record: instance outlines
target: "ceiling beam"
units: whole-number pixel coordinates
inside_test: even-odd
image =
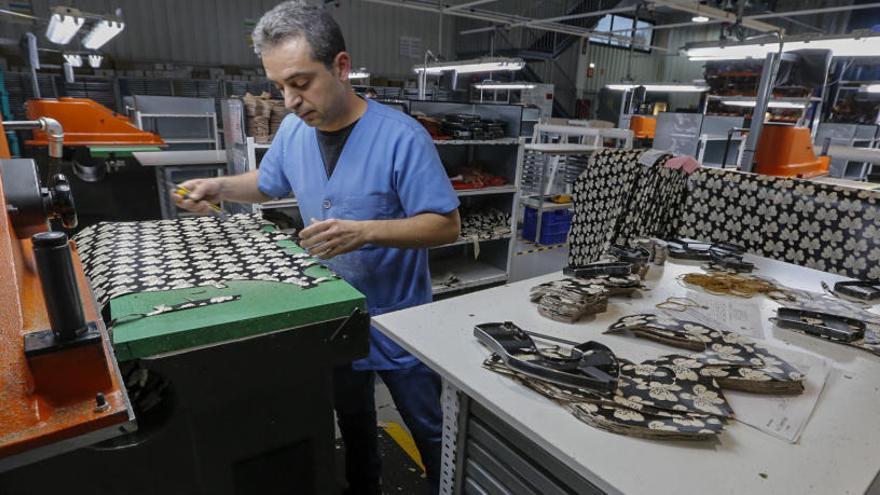
[[[594,17],[623,12],[628,12],[636,10],[637,6],[627,6],[591,12],[567,15],[549,18],[537,19],[530,21],[509,26],[510,27],[523,27],[532,25],[536,23],[549,22],[557,22]]]
[[[499,0],[473,0],[461,4],[453,5],[443,8],[444,12],[447,12],[455,10],[460,10],[470,8],[475,6],[498,1]]]
[[[461,17],[490,22],[496,24],[495,28],[506,29],[514,27],[525,27],[531,29],[550,32],[555,32],[585,38],[595,34],[592,30],[555,22],[550,22],[540,19],[535,19],[516,15],[478,9],[458,10],[449,11],[430,0],[363,0],[367,2],[392,6]],[[628,41],[629,37],[613,34],[604,34],[605,37],[618,37],[622,40]],[[666,47],[655,46],[644,47],[666,52],[670,51]],[[479,28],[487,30],[491,29]]]
[[[736,23],[738,19],[736,14],[706,5],[702,5],[692,0],[654,0],[655,5],[693,14],[706,16],[723,22]],[[759,32],[777,32],[784,33],[784,28],[746,17],[742,17],[741,25]]]
[[[773,12],[743,16],[743,20],[749,20],[779,18],[785,19],[798,16],[820,14],[878,8],[880,8],[880,1],[867,4],[827,7],[781,12]],[[706,22],[696,23],[692,21],[675,23],[658,25],[651,27],[655,31],[660,30],[711,25],[724,23],[729,21],[715,19]],[[630,29],[622,29],[604,32],[597,32],[594,34],[604,35],[630,32]]]

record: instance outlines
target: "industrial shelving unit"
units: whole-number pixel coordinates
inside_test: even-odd
[[[877,125],[852,124],[840,123],[828,123],[822,122],[819,126],[814,139],[815,146],[822,148],[827,144],[833,146],[845,146],[855,148],[880,148],[880,130]],[[831,177],[855,180],[865,180],[874,168],[871,163],[851,161],[844,158],[832,158],[828,172]]]
[[[245,114],[244,103],[240,98],[230,98],[221,100],[221,111],[227,158],[227,172],[233,176],[258,169],[260,160],[271,145],[266,143],[256,143],[255,138],[246,134]],[[226,209],[233,213],[250,212],[257,212],[267,210],[276,210],[291,220],[291,224],[300,224],[298,205],[295,198],[291,197],[248,206],[240,204],[225,204]]]
[[[123,97],[126,109],[137,127],[160,135],[167,146],[164,151],[200,151],[221,149],[214,98],[135,95]],[[155,166],[155,171],[160,208],[164,219],[174,219],[196,215],[181,209],[170,200],[169,184],[178,184],[192,178],[221,176],[225,174],[225,168],[222,163],[211,162],[205,163],[171,164]]]
[[[535,239],[526,239],[540,245],[543,217],[544,212],[572,208],[572,203],[555,203],[548,201],[548,197],[558,194],[571,194],[574,182],[586,168],[591,154],[605,147],[606,140],[615,140],[617,146],[631,150],[633,142],[633,132],[627,129],[607,128],[593,128],[576,125],[561,125],[537,124],[534,129],[530,144],[526,144],[522,162],[520,204],[535,209],[537,214]]]
[[[456,191],[463,208],[496,209],[510,216],[509,232],[477,240],[461,239],[446,245],[429,249],[429,263],[432,276],[433,292],[435,296],[459,293],[508,282],[510,274],[510,266],[514,248],[513,235],[515,231],[519,188],[524,141],[519,137],[522,119],[522,106],[501,104],[473,104],[431,101],[411,101],[411,111],[440,118],[445,114],[458,113],[476,114],[484,118],[502,120],[505,124],[505,137],[491,140],[434,140],[435,144],[449,175],[453,175],[456,167],[478,164],[487,172],[508,178],[506,185]]]

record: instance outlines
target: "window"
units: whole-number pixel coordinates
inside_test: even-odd
[[[608,33],[614,31],[613,36],[598,34],[589,38],[592,42],[625,48],[629,48],[632,41],[632,31],[634,19],[628,17],[615,15],[606,15],[599,20],[593,31],[601,33]],[[653,23],[646,21],[639,20],[636,25],[635,38],[635,49],[642,51],[650,51],[650,47],[653,35]]]

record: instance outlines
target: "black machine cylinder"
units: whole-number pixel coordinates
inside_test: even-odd
[[[63,232],[52,231],[39,233],[32,237],[32,241],[36,265],[52,330],[57,340],[62,342],[72,340],[86,330],[86,324],[70,248],[67,235]]]

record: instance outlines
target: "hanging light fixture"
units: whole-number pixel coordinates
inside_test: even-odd
[[[698,15],[691,18],[692,22],[697,23],[705,23],[709,21],[710,19],[706,16],[702,15]]]
[[[100,68],[103,58],[103,56],[96,54],[89,54],[88,57],[89,66],[95,69]]]
[[[63,57],[66,63],[73,67],[77,68],[82,67],[83,62],[82,58],[79,54],[69,53],[64,53]]]
[[[46,33],[46,37],[53,43],[63,45],[69,43],[83,25],[86,18],[78,10],[66,7],[54,7],[52,11]]]
[[[864,57],[877,56],[880,51],[880,34],[867,31],[862,31],[843,36],[818,38],[814,37],[791,37],[783,40],[782,51],[787,52],[803,49],[824,49],[831,50],[834,57]],[[775,39],[768,39],[764,42],[756,41],[737,43],[690,43],[685,46],[685,52],[691,61],[723,60],[764,59],[768,53],[778,52],[780,48],[779,41]]]
[[[86,49],[93,50],[98,49],[124,30],[125,25],[121,20],[115,19],[101,19],[95,23],[90,32],[83,38],[83,45]]]
[[[647,92],[704,92],[709,90],[709,86],[698,84],[686,84],[664,83],[648,83],[644,84],[630,83],[624,83],[620,84],[609,84],[605,86],[608,90],[621,91],[631,90],[640,86],[644,87]]]
[[[484,90],[515,90],[534,89],[536,84],[521,82],[501,82],[485,81],[481,83],[474,84],[474,88]]]
[[[520,70],[525,66],[525,62],[519,58],[495,57],[451,62],[436,62],[424,65],[418,65],[413,68],[415,73],[425,72],[431,75],[438,75],[447,71],[454,71],[459,74],[487,72],[502,71],[516,71]]]
[[[806,106],[805,102],[789,101],[776,101],[772,100],[768,102],[768,108],[789,109],[802,109]],[[752,99],[730,99],[721,101],[722,105],[741,107],[756,107],[756,100]]]
[[[360,68],[359,70],[354,70],[350,72],[348,76],[349,80],[354,80],[369,79],[371,74],[364,68]]]

